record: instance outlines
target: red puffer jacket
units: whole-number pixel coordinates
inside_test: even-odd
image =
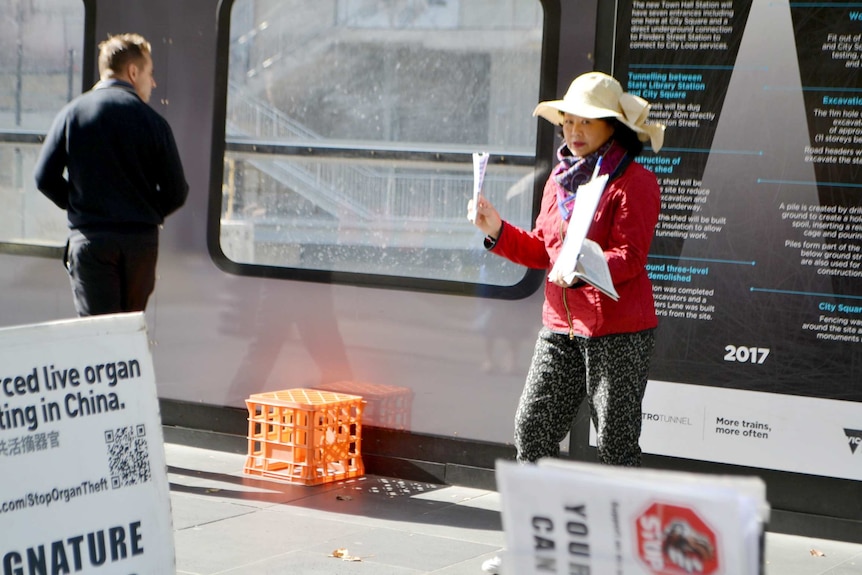
[[[591,286],[584,284],[564,289],[546,280],[542,323],[552,331],[590,337],[639,331],[657,326],[652,289],[645,267],[660,208],[660,189],[654,174],[639,164],[631,162],[620,175],[608,183],[599,202],[588,236],[602,247],[619,300],[615,302]],[[562,247],[567,223],[562,220],[557,205],[558,183],[551,176],[545,185],[541,209],[534,229],[529,232],[505,222],[493,252],[514,262],[531,268],[551,270]]]

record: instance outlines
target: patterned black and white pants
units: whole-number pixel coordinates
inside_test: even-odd
[[[568,335],[555,333],[543,327],[539,333],[530,367],[515,418],[515,440],[518,462],[534,462],[543,457],[558,457],[561,442],[569,431],[581,402],[587,397],[592,421],[597,431],[598,458],[601,463],[626,466],[639,466],[641,459],[639,440],[641,430],[642,402],[647,383],[649,365],[655,342],[654,328],[636,333],[617,334],[593,338],[576,337],[571,340]]]

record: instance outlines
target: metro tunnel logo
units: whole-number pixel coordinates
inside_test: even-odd
[[[851,453],[855,454],[857,449],[862,443],[862,430],[856,430],[844,428],[845,433],[848,440],[849,445]]]

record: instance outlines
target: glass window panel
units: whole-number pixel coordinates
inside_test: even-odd
[[[32,175],[34,163],[39,151],[38,136],[46,132],[59,109],[81,92],[85,9],[82,0],[10,0],[0,3],[0,201],[4,207],[0,216],[0,243],[43,245],[63,245],[67,232],[65,213],[57,208],[36,190]]]
[[[0,212],[0,242],[9,242],[18,244],[59,245],[64,243],[68,231],[65,214],[36,190],[32,174],[39,147],[35,144],[25,145],[0,143],[0,204],[3,208]]]
[[[492,157],[483,190],[507,220],[527,228],[531,225],[537,121],[530,114],[538,98],[543,14],[539,0],[407,0],[383,3],[378,0],[236,0],[232,7],[221,242],[224,256],[238,263],[315,270],[365,273],[509,286],[524,278],[524,269],[487,254],[482,247],[481,233],[466,220],[466,203],[473,193],[472,151],[491,151]]]
[[[80,93],[84,34],[84,3],[80,0],[8,0],[0,4],[0,129],[19,129],[47,131],[54,116],[64,104]]]

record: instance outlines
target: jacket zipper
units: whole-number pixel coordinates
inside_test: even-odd
[[[573,323],[567,300],[567,292],[568,288],[563,287],[562,295],[564,306],[566,311],[567,321],[569,328],[569,339],[572,340],[575,338],[575,334],[573,326]],[[559,231],[560,239],[561,243],[564,242],[563,221],[561,218]]]

